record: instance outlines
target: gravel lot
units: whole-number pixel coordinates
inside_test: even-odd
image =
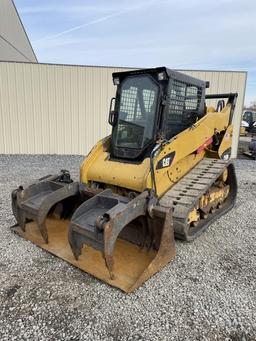
[[[0,250],[0,340],[162,340],[256,340],[256,200],[256,161],[236,160],[239,189],[237,202],[234,209],[216,222],[196,241],[188,244],[177,241],[177,256],[173,262],[133,293],[128,295],[103,283],[60,260],[15,235],[10,231],[9,226],[15,223],[10,206],[10,191],[19,184],[63,168],[70,169],[74,179],[78,178],[79,165],[83,158],[79,156],[0,156],[0,225],[1,229]]]

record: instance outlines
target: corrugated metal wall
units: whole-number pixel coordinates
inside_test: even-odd
[[[17,153],[40,154],[87,154],[96,141],[110,132],[110,128],[107,122],[110,100],[114,95],[115,89],[112,83],[112,72],[126,69],[115,68],[57,65],[0,62],[0,153],[13,154]],[[239,97],[236,112],[235,119],[238,124],[234,144],[238,141],[239,127],[244,95],[246,76],[246,72],[220,72],[182,71],[198,78],[209,80],[211,84],[211,92],[239,92]]]

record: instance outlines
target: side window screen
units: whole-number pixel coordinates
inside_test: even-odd
[[[198,110],[198,104],[199,106],[198,97],[198,88],[194,86],[187,86],[186,94],[185,105],[185,109],[188,110]]]
[[[174,80],[169,93],[167,97],[167,102],[168,120],[173,121],[178,121],[178,122],[182,120],[182,118],[184,107],[184,103],[186,91],[186,85],[181,82]]]
[[[168,122],[174,122],[181,123],[185,120],[186,121],[188,116],[186,115],[190,112],[198,112],[202,94],[202,89],[199,87],[179,81],[174,79],[170,84],[170,88],[168,92],[167,99],[167,104],[166,108],[167,112],[167,118]]]

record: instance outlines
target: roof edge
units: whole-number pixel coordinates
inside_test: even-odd
[[[14,2],[14,0],[11,0],[12,3],[15,10],[17,16],[24,32],[28,42],[31,48],[31,49],[36,61],[37,64],[38,62],[38,60],[36,55],[29,38],[25,28],[19,14],[16,6]],[[26,57],[29,59],[27,56]],[[30,62],[33,63],[35,62]]]
[[[79,67],[100,68],[104,68],[111,69],[109,68],[132,70],[141,69],[145,69],[148,67],[140,67],[118,66],[112,65],[108,66],[104,65],[96,65],[76,64],[56,63],[51,63],[35,62],[15,61],[1,60],[0,63],[9,63],[26,64],[45,65],[54,66],[58,66]],[[166,68],[176,71],[184,72],[182,71],[196,72],[200,71],[201,72],[219,72],[242,73],[246,74],[249,72],[245,70],[222,70],[206,69],[208,70],[200,69],[182,69],[170,68],[168,67]],[[151,67],[154,68],[156,67]]]

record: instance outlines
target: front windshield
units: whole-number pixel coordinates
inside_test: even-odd
[[[158,92],[159,90],[157,83],[149,76],[143,76],[132,76],[125,79],[121,84],[120,103],[118,113],[118,120],[116,130],[115,143],[117,147],[123,147],[140,149],[153,138],[153,133],[155,116],[157,105]]]

